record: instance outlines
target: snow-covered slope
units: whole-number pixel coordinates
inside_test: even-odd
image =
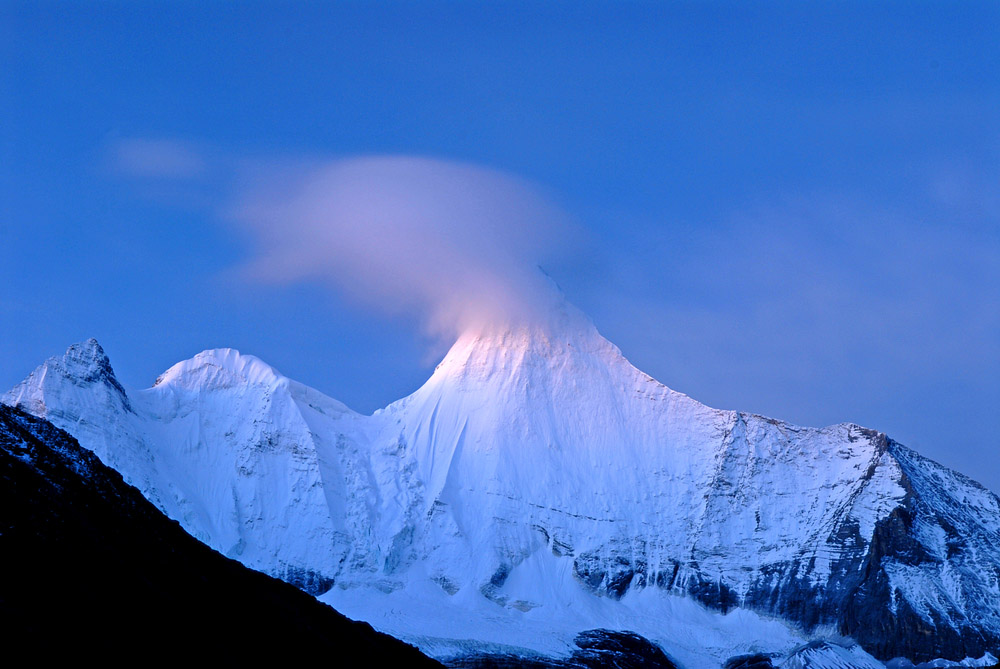
[[[172,367],[150,389],[125,394],[93,339],[46,363],[2,399],[48,419],[75,436],[204,542],[250,566],[298,584],[342,609],[443,657],[492,645],[566,654],[576,633],[589,628],[632,629],[662,644],[684,666],[717,666],[729,655],[751,652],[789,653],[811,639],[834,633],[852,636],[879,658],[963,658],[997,650],[1000,628],[1000,500],[973,482],[921,457],[874,431],[847,424],[813,430],[746,413],[713,410],[639,372],[572,307],[564,302],[547,324],[485,329],[461,336],[423,388],[369,417],[282,376],[258,359],[228,349],[208,351]]]

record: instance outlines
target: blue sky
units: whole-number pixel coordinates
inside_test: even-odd
[[[534,184],[574,221],[561,253],[544,268],[635,365],[669,385],[713,406],[751,411],[811,425],[850,421],[876,428],[1000,491],[1000,440],[994,427],[1000,395],[1000,4],[992,3],[308,3],[0,3],[0,387],[12,386],[45,358],[90,335],[101,340],[126,386],[147,387],[164,368],[205,348],[229,345],[261,357],[285,373],[367,412],[411,392],[429,375],[443,344],[426,336],[417,310],[387,314],[314,280],[269,285],[248,281],[240,270],[254,255],[254,240],[225,214],[260,166],[295,166],[368,155],[413,155],[491,169]]]

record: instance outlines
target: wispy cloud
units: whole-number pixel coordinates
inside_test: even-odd
[[[252,236],[256,251],[246,275],[262,281],[288,282],[306,279],[322,280],[366,306],[386,312],[418,311],[431,334],[447,335],[500,322],[543,318],[554,290],[537,266],[569,246],[571,223],[536,187],[511,175],[473,165],[419,157],[395,156],[354,158],[324,162],[255,166],[256,175],[239,189],[229,217]]]
[[[389,314],[417,314],[431,335],[451,337],[469,329],[526,320],[540,322],[549,315],[557,289],[538,267],[565,257],[581,238],[580,231],[539,186],[501,171],[462,162],[403,155],[324,158],[238,156],[177,139],[131,138],[110,143],[110,154],[116,171],[141,179],[145,194],[178,205],[199,203],[248,238],[252,252],[239,274],[247,280],[277,284],[319,280],[365,308]]]

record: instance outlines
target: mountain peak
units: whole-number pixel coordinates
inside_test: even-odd
[[[207,387],[228,387],[242,385],[274,385],[285,379],[277,370],[255,356],[242,354],[238,350],[231,348],[218,348],[203,351],[192,358],[173,365],[156,379],[154,387],[169,386],[196,389]]]
[[[69,346],[63,356],[50,358],[37,368],[21,383],[3,396],[4,403],[16,406],[23,406],[32,413],[43,416],[48,414],[43,398],[46,388],[52,389],[56,386],[64,386],[68,390],[72,388],[86,388],[96,385],[105,385],[110,396],[114,396],[125,410],[131,411],[132,407],[126,392],[119,382],[111,366],[110,361],[104,350],[95,338],[91,338]]]
[[[561,351],[572,349],[591,351],[603,350],[616,356],[621,355],[616,347],[600,335],[593,323],[582,311],[570,303],[559,293],[558,298],[545,308],[535,311],[531,317],[483,324],[467,329],[460,335],[439,367],[465,360],[470,353],[497,355],[518,355],[527,351],[546,352],[557,355]]]
[[[666,387],[632,366],[581,312],[564,301],[547,306],[546,316],[466,330],[420,390],[366,417],[282,376],[263,361],[231,349],[210,349],[170,368],[128,413],[110,381],[87,383],[84,379],[114,379],[103,352],[94,340],[73,346],[3,398],[69,431],[198,536],[228,555],[316,592],[329,588],[323,600],[442,648],[477,641],[491,644],[510,630],[530,630],[513,640],[520,647],[549,653],[563,634],[595,627],[648,625],[655,641],[676,648],[687,666],[720,666],[727,657],[768,640],[764,649],[784,657],[831,628],[850,635],[879,657],[965,658],[996,648],[1000,634],[995,578],[1000,560],[999,498],[875,433],[850,424],[821,429],[801,428],[764,417],[712,409]],[[693,616],[713,629],[710,649],[693,627],[677,627],[683,601],[717,611]],[[757,614],[777,619],[765,629]]]
[[[634,367],[624,356],[618,347],[601,335],[591,320],[581,311],[563,298],[548,311],[545,318],[528,320],[466,331],[449,350],[424,388],[455,386],[469,390],[474,388],[498,390],[502,386],[512,389],[542,388],[587,389],[602,394],[610,388],[649,388],[648,384],[663,385]]]
[[[83,381],[91,382],[103,377],[114,379],[114,373],[111,367],[109,359],[104,350],[95,338],[89,338],[83,342],[75,343],[68,347],[60,362],[68,375]],[[45,364],[57,359],[53,358]]]

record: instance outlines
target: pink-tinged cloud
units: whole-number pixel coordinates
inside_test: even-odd
[[[482,167],[418,157],[365,157],[311,165],[261,170],[240,196],[231,216],[252,233],[257,253],[247,270],[253,278],[269,281],[323,280],[369,307],[392,313],[415,310],[426,316],[427,328],[434,334],[449,335],[488,325],[545,317],[555,291],[537,265],[559,254],[572,236],[569,220],[534,187],[514,177]]]

